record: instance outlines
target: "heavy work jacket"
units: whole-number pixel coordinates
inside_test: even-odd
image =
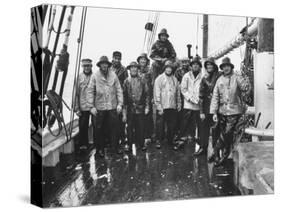
[[[241,98],[241,93],[244,92],[250,92],[250,86],[249,82],[240,75],[238,75],[233,72],[229,75],[223,75],[219,77],[217,81],[214,89],[212,98],[211,102],[210,111],[211,114],[215,114],[218,113],[222,115],[234,115],[244,113],[246,108],[244,103]]]
[[[87,104],[87,91],[91,77],[92,73],[88,74],[86,74],[83,72],[79,74],[77,84],[76,90],[75,105],[74,111],[76,112],[79,111],[88,111],[92,108]]]
[[[144,113],[145,109],[149,109],[149,100],[150,100],[148,87],[144,80],[139,76],[135,77],[128,77],[125,81],[123,87],[124,88],[123,92],[124,96],[124,100],[125,114],[129,113],[138,114]]]
[[[123,85],[125,80],[128,76],[128,73],[126,69],[123,65],[120,65],[120,67],[115,67],[111,66],[110,70],[111,69],[117,76],[121,85],[122,88]]]
[[[152,45],[151,51],[150,58],[154,60],[158,58],[162,58],[175,59],[176,57],[176,53],[172,44],[169,40],[166,40],[165,42],[158,40]]]
[[[164,73],[157,77],[154,86],[154,101],[157,110],[170,109],[176,109],[181,108],[181,101],[180,90],[178,81],[175,76],[168,76]]]
[[[149,93],[150,103],[152,102],[153,94],[152,76],[151,70],[147,65],[144,69],[140,69],[139,71],[139,75],[146,84],[149,90]]]
[[[200,113],[209,114],[210,112],[210,106],[214,88],[217,80],[221,75],[222,73],[216,71],[211,75],[208,74],[208,73],[202,78],[199,90],[199,101]]]
[[[100,70],[99,70],[92,74],[92,75],[87,92],[88,104],[90,108],[94,107],[98,110],[111,110],[116,109],[118,105],[121,106],[123,105],[123,94],[121,86],[117,76],[116,75],[113,71],[109,70],[108,73],[107,77],[106,77],[102,74]]]
[[[189,70],[188,69],[184,69],[181,67],[180,67],[176,69],[175,73],[175,77],[177,78],[180,83],[181,83],[183,77],[185,73],[189,72]]]
[[[200,85],[202,78],[202,72],[198,73],[198,74],[195,79],[193,72],[191,71],[189,71],[183,76],[181,84],[181,92],[184,97],[184,109],[197,110],[199,110],[199,91]]]

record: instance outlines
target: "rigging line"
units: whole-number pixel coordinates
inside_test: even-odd
[[[38,36],[40,38],[42,37],[42,29],[43,25],[40,14],[39,8],[36,8],[35,11],[37,10],[36,15],[37,28]],[[42,39],[40,39],[39,40],[39,46],[42,47]]]
[[[61,34],[57,34],[55,40],[55,42],[53,48],[52,55],[50,63],[50,69],[49,71],[51,72],[53,65],[55,57],[56,52],[59,39],[60,35]],[[58,31],[61,31],[61,29],[63,22],[65,14],[66,8],[66,6],[64,6],[61,13],[61,17],[60,18]],[[47,90],[50,76],[51,73],[49,73],[45,79],[43,80],[45,80],[44,89],[44,95]]]
[[[74,110],[76,99],[77,85],[77,83],[79,75],[81,58],[83,43],[85,27],[86,21],[87,7],[83,7],[81,20],[80,31],[78,40],[78,44],[76,60],[76,67],[75,71],[73,87],[72,94],[72,102],[70,122],[69,130],[71,136],[73,128]]]
[[[150,53],[151,52],[151,48],[154,40],[155,38],[156,33],[158,25],[159,17],[160,13],[158,12],[157,11],[155,18],[155,22],[153,28],[153,32],[151,40],[149,46],[148,52]]]
[[[51,5],[49,11],[48,24],[48,30],[49,28],[52,15],[52,11],[53,5]]]
[[[155,27],[155,31],[154,38],[156,33],[156,32],[158,28],[159,19],[160,15],[160,11],[159,13],[158,11],[157,16]]]
[[[150,30],[149,37],[147,45],[147,52],[149,52],[149,50],[152,38],[153,34],[153,32],[155,25],[155,16],[156,17],[154,13],[153,15],[154,16],[153,19],[152,17],[153,21],[151,20],[153,24],[153,26],[151,32]]]
[[[151,36],[152,31],[148,30],[148,36],[146,44],[146,51],[148,52],[149,51],[149,47]],[[149,13],[149,21],[151,24],[151,21],[154,25],[153,20],[153,13],[151,10]]]
[[[198,55],[198,46],[199,32],[199,15],[197,15],[197,26],[196,39],[196,55]]]
[[[38,49],[40,48],[40,43],[38,37],[39,36],[38,33],[38,27],[36,17],[37,17],[36,13],[36,9],[34,9],[32,13],[31,12],[33,26],[33,30],[32,34],[35,34],[35,38],[37,43]]]
[[[55,18],[56,12],[56,7],[55,5],[53,9],[51,6],[50,15],[50,19],[51,17],[49,24],[47,33],[47,37],[46,41],[45,48],[48,48],[50,40],[52,30]]]
[[[145,25],[145,33],[143,45],[142,50],[143,53],[144,51],[147,37],[147,33],[146,24],[149,23],[149,15],[148,13],[147,20],[147,21]]]
[[[148,50],[147,51],[149,52],[150,47],[152,40],[155,27],[156,15],[156,14],[155,12],[153,19],[153,27],[151,33],[150,31],[150,36],[148,46],[147,45]]]

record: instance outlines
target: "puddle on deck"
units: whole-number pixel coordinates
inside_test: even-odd
[[[234,183],[233,173],[234,167],[233,161],[229,160],[224,167],[215,168],[212,164],[207,164],[207,158],[203,156],[195,159],[192,155],[194,148],[194,144],[187,144],[184,148],[176,152],[164,145],[160,150],[155,149],[154,144],[150,144],[147,152],[138,151],[136,156],[129,154],[117,155],[107,152],[104,159],[96,159],[94,155],[95,149],[83,154],[78,154],[64,155],[61,159],[60,164],[55,168],[44,168],[43,173],[44,179],[43,183],[44,207],[62,207],[98,204],[155,201],[210,197],[237,195],[241,195]]]

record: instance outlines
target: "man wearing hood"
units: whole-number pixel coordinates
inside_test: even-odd
[[[164,29],[166,28],[162,29],[158,35],[158,40],[152,45],[150,57],[154,61],[152,65],[153,80],[153,84],[158,75],[162,74],[163,72],[163,65],[164,67],[166,61],[174,61],[176,57],[176,53],[172,44],[168,39],[169,37],[169,35],[166,29]]]
[[[210,107],[213,90],[215,86],[217,80],[220,76],[222,74],[218,72],[218,67],[215,62],[214,58],[209,58],[205,61],[204,66],[206,73],[204,77],[203,77],[200,85],[199,94],[200,117],[201,121],[200,126],[200,138],[199,143],[200,147],[197,152],[194,153],[195,156],[198,156],[202,154],[206,154],[207,152],[208,145],[209,141],[210,129],[213,124],[214,124],[212,118],[212,114],[210,114]],[[215,128],[212,128],[212,137],[213,147],[215,147],[216,142],[218,138],[218,132],[217,127],[213,127]],[[210,160],[217,159],[219,156],[218,152],[214,152],[214,155],[210,157]]]

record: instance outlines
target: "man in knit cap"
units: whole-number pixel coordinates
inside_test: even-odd
[[[89,142],[88,134],[90,113],[90,109],[91,109],[87,103],[87,91],[92,73],[92,60],[87,58],[83,59],[82,58],[81,65],[82,63],[83,72],[79,74],[77,84],[76,94],[75,101],[75,106],[74,110],[79,118],[79,137],[80,149],[83,150],[87,149]]]

